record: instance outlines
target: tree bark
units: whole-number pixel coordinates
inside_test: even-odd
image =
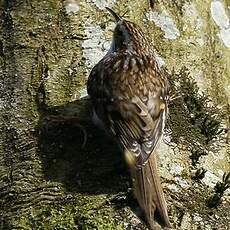
[[[114,25],[110,17],[104,10],[103,1],[49,0],[44,1],[26,0],[1,0],[0,5],[0,128],[0,212],[2,229],[130,229],[145,229],[144,225],[130,209],[135,209],[136,203],[129,199],[129,178],[122,155],[116,145],[90,122],[90,103],[84,98],[86,79],[91,67],[104,55],[112,36],[110,30]],[[230,171],[229,156],[229,92],[227,86],[229,82],[229,45],[220,34],[223,29],[214,15],[219,6],[210,1],[157,1],[154,5],[154,10],[150,10],[148,1],[109,1],[105,2],[122,14],[128,10],[126,17],[142,26],[153,38],[159,62],[165,67],[171,83],[172,94],[180,97],[170,103],[170,115],[165,139],[159,151],[160,168],[168,204],[172,226],[176,229],[212,229],[227,229],[226,223],[229,223],[230,202],[227,196],[222,197],[223,202],[215,209],[207,207],[207,200],[215,193],[214,186],[217,181],[221,181],[223,173]],[[193,180],[203,168],[207,171],[203,179]],[[84,128],[87,133],[87,141],[84,147]],[[223,8],[227,10],[227,1],[221,1]],[[191,176],[194,171],[196,176]]]

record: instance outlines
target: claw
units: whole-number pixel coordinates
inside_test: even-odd
[[[182,97],[181,95],[178,96],[174,94],[175,95],[171,95],[169,99],[169,103],[170,102]]]

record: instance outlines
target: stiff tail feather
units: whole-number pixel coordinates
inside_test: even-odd
[[[140,206],[144,212],[146,220],[149,225],[150,229],[155,229],[154,218],[161,224],[166,227],[170,227],[169,217],[167,211],[166,203],[163,192],[160,182],[160,179],[157,168],[157,164],[156,153],[152,153],[145,165],[140,168],[135,168],[137,167],[131,169],[132,176],[134,180],[134,193],[138,202]]]

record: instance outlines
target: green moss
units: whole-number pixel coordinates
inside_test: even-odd
[[[45,123],[39,131],[38,143],[38,153],[33,154],[26,150],[33,160],[39,158],[34,164],[22,170],[18,177],[25,179],[32,175],[38,167],[40,172],[27,183],[21,182],[22,187],[11,188],[23,195],[12,197],[23,206],[17,213],[17,219],[14,226],[25,229],[123,229],[125,221],[132,224],[128,217],[130,213],[121,212],[112,204],[107,202],[107,198],[121,191],[126,191],[128,178],[121,166],[119,151],[109,142],[90,124],[88,128],[89,137],[87,149],[81,149],[82,139],[82,134],[78,127],[60,124],[52,125]],[[156,9],[159,13],[166,9],[177,25],[181,35],[175,40],[164,39],[164,32],[152,22],[146,22],[145,13],[149,10],[148,1],[142,2],[137,0],[121,1],[116,2],[114,9],[122,14],[128,11],[126,17],[142,26],[147,26],[154,40],[156,50],[164,59],[170,71],[174,68],[175,72],[169,76],[171,84],[172,93],[182,97],[170,102],[169,125],[172,141],[191,150],[191,158],[194,165],[200,157],[207,153],[206,149],[210,147],[212,141],[219,137],[221,132],[222,113],[215,109],[216,103],[225,104],[224,86],[228,83],[229,70],[226,69],[227,52],[216,36],[218,30],[208,13],[210,4],[205,1],[197,1],[195,5],[198,12],[198,16],[202,16],[207,23],[201,28],[194,28],[195,22],[183,13],[184,3],[193,1],[171,1],[155,2]],[[83,24],[90,22],[103,25],[111,18],[107,12],[97,9],[93,4],[81,3],[81,8],[77,15],[66,16],[61,1],[59,6],[55,1],[40,2],[33,1],[28,6],[22,7],[26,2],[21,3],[20,20],[13,26],[20,29],[15,35],[15,39],[20,47],[27,47],[32,53],[17,51],[20,56],[25,56],[31,63],[21,58],[18,66],[26,67],[28,74],[22,74],[28,82],[24,82],[29,95],[26,113],[31,120],[38,115],[38,109],[35,100],[38,94],[50,108],[61,113],[83,109],[79,107],[72,109],[67,108],[66,103],[79,97],[79,92],[85,84],[86,76],[81,44],[84,37]],[[194,192],[190,187],[188,193],[178,194],[178,203],[185,205],[192,212],[202,213],[205,208],[203,202],[207,189],[194,196]],[[193,77],[200,71],[207,82],[203,84],[214,100],[211,102],[207,97],[200,93]],[[39,186],[39,195],[34,203],[33,191],[37,191]],[[9,202],[9,206],[4,205],[5,217],[9,211],[7,207],[16,205]],[[18,178],[15,169],[9,179]],[[182,178],[189,178],[187,171],[182,171]],[[75,198],[66,199],[63,190],[70,196]],[[201,38],[204,44],[200,45],[196,40]],[[20,190],[24,185],[28,186],[29,190]],[[44,46],[46,47],[42,54],[38,52]],[[32,207],[24,210],[24,204]],[[31,200],[25,198],[31,194]],[[57,204],[60,198],[65,200]],[[227,216],[228,212],[223,212],[223,216]],[[98,195],[96,194],[108,194],[108,196]],[[9,132],[8,128],[3,134]],[[4,65],[2,57],[0,61]],[[210,213],[206,213],[207,219]],[[5,157],[9,156],[7,151]]]
[[[110,230],[120,230],[125,229],[123,225],[118,223],[118,219],[114,218],[114,213],[113,209],[110,205],[106,204],[106,199],[102,196],[78,196],[73,200],[66,200],[66,201],[56,205],[47,205],[39,207],[32,208],[23,213],[18,213],[18,227],[25,229],[44,229],[48,230],[55,229],[80,229],[85,230],[96,229],[101,230],[105,229]]]
[[[210,98],[201,93],[195,81],[191,77],[189,72],[186,68],[182,68],[179,73],[172,73],[169,77],[170,84],[171,88],[171,94],[178,98],[169,103],[169,107],[170,111],[169,116],[170,117],[168,125],[170,129],[173,142],[187,146],[188,150],[191,150],[191,158],[194,165],[198,162],[200,156],[207,154],[207,150],[211,145],[214,140],[219,137],[223,130],[221,127],[222,118],[222,114],[211,101]]]

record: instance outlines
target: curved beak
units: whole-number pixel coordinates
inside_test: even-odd
[[[115,19],[118,23],[120,21],[123,19],[111,9],[107,7],[105,7]]]

